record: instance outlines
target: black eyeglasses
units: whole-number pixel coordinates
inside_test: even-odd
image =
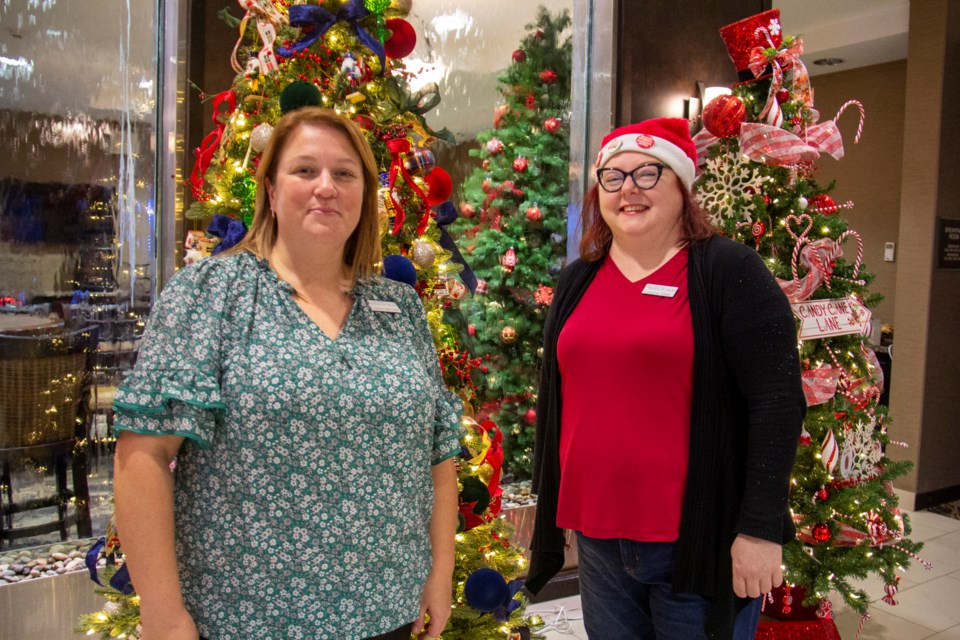
[[[596,174],[599,184],[605,191],[613,193],[621,189],[627,177],[630,176],[636,186],[642,190],[648,190],[654,188],[660,180],[665,165],[661,163],[645,163],[628,172],[615,168],[604,168],[597,170]]]

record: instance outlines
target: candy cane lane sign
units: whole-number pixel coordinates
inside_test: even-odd
[[[799,334],[800,340],[822,338],[850,334],[869,335],[871,312],[853,297],[837,299],[825,299],[791,304],[794,313],[801,321]]]

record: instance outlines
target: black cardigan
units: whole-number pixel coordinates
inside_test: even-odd
[[[759,255],[747,246],[719,236],[689,246],[688,285],[694,343],[694,371],[689,463],[681,520],[674,591],[698,593],[712,602],[706,629],[710,638],[730,638],[737,608],[733,592],[730,547],[739,533],[783,544],[796,535],[787,505],[792,467],[806,406],[801,384],[796,327],[789,303]],[[565,539],[562,530],[555,526],[560,479],[559,452],[561,404],[561,384],[556,352],[559,333],[593,279],[603,260],[591,263],[577,260],[562,271],[545,325],[543,363],[538,398],[533,487],[538,496],[535,525],[531,544],[532,556],[526,586],[534,595],[563,567]]]

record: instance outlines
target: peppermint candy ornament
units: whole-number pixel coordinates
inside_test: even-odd
[[[832,473],[838,462],[839,454],[839,447],[832,429],[829,429],[821,446],[821,460],[828,473]]]

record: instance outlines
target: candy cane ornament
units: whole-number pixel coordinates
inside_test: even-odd
[[[856,134],[854,139],[854,143],[857,144],[861,137],[865,119],[865,111],[863,106],[858,100],[849,100],[840,107],[834,119],[836,122],[847,108],[854,105],[858,108],[860,116]]]

